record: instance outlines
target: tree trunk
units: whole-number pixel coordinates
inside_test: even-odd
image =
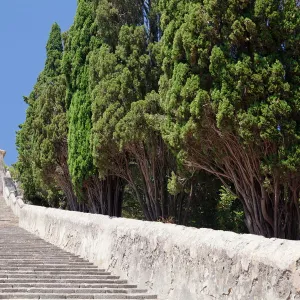
[[[259,155],[270,152],[270,156],[277,151],[276,148],[267,144],[265,149],[257,149],[255,144],[246,146],[241,144],[237,136],[230,133],[220,133],[217,128],[213,125],[206,131],[207,136],[203,136],[201,146],[194,140],[189,141],[188,158],[187,165],[194,168],[204,170],[218,177],[224,185],[234,193],[239,198],[243,205],[244,209],[246,225],[250,233],[261,235],[269,238],[272,237],[296,240],[300,239],[300,210],[299,206],[300,184],[300,176],[294,172],[289,173],[278,170],[269,170],[265,175],[261,169],[261,165],[264,158]],[[200,151],[201,147],[206,147],[206,151]],[[214,145],[217,140],[217,147]],[[230,189],[232,185],[235,189]]]
[[[91,177],[89,180],[84,183],[84,198],[87,202],[86,204],[89,212],[118,217],[121,217],[122,213],[122,209],[124,189],[124,182],[121,178],[114,176],[109,175],[106,179],[101,179],[95,176]]]

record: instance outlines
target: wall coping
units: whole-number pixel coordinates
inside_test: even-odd
[[[138,283],[141,288],[146,288],[152,293],[158,294],[165,300],[247,299],[268,300],[285,299],[300,299],[300,242],[273,238],[269,239],[259,236],[212,230],[203,228],[199,229],[175,225],[119,218],[112,218],[107,216],[61,210],[24,204],[22,197],[18,197],[9,173],[6,173],[2,182],[5,201],[19,218],[19,223],[21,227],[53,244],[90,261],[101,267],[130,280],[130,282]]]

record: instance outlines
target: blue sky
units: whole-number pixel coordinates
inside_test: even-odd
[[[76,9],[76,0],[2,0],[0,3],[0,103],[0,149],[6,150],[7,154],[5,159],[6,163],[10,165],[17,160],[17,153],[15,145],[15,133],[18,129],[18,125],[24,122],[25,118],[26,106],[23,100],[23,95],[29,95],[35,83],[39,73],[42,71],[45,60],[45,47],[52,24],[56,22],[61,26],[62,31],[66,31],[72,24]]]

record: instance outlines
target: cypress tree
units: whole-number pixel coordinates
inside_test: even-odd
[[[66,110],[65,101],[66,87],[65,78],[62,74],[61,63],[63,51],[61,31],[59,26],[55,23],[52,27],[46,49],[47,56],[44,69],[39,77],[32,93],[26,100],[29,106],[25,123],[22,126],[18,135],[19,155],[19,161],[18,165],[20,169],[23,177],[29,177],[32,176],[38,179],[36,185],[42,187],[45,191],[43,197],[50,199],[56,194],[57,201],[50,201],[50,205],[60,205],[60,203],[65,196],[67,205],[71,209],[76,209],[76,198],[73,191],[67,164],[67,145],[66,141],[67,133]],[[33,166],[27,171],[23,171],[27,164]],[[25,145],[26,145],[28,158],[25,158]],[[25,188],[26,195],[33,192]],[[23,178],[22,183],[26,182]]]
[[[163,74],[160,80],[160,93],[162,106],[166,114],[162,132],[166,141],[177,151],[179,159],[185,164],[197,170],[204,170],[217,176],[223,183],[242,203],[246,219],[246,224],[250,232],[268,237],[300,239],[299,181],[299,94],[299,43],[300,13],[296,1],[262,0],[241,2],[223,1],[184,1],[162,0],[161,4],[162,10],[162,21],[164,32],[162,49],[164,54]]]
[[[89,87],[89,58],[91,51],[101,45],[102,41],[98,36],[98,30],[96,22],[96,14],[98,5],[97,1],[79,0],[74,23],[68,33],[64,55],[64,71],[66,75],[68,87],[67,92],[68,114],[69,133],[68,134],[68,164],[70,168],[73,184],[82,206],[81,210],[87,210],[91,212],[120,216],[121,212],[123,193],[123,185],[122,180],[114,176],[107,175],[101,179],[93,162],[91,142],[92,117],[91,106],[91,99]]]

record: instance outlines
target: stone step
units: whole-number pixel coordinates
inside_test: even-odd
[[[4,227],[0,226],[0,299],[86,299],[109,299],[113,300],[124,299],[134,299],[138,300],[149,299],[158,299],[155,295],[148,294],[146,289],[139,289],[137,285],[133,284],[128,284],[128,280],[123,280],[107,271],[98,267],[77,255],[71,254],[33,235],[18,227],[16,221],[9,210],[3,204],[3,200],[0,196],[0,224],[3,219],[7,220]]]
[[[86,265],[58,264],[20,264],[22,263],[16,264],[12,264],[6,263],[8,264],[0,264],[0,273],[4,271],[5,270],[34,270],[39,271],[37,270],[48,271],[74,271],[72,272],[88,271],[94,273],[100,272],[105,273],[110,273],[103,269],[99,269],[95,266],[91,265]]]
[[[56,276],[61,276],[66,275],[75,276],[79,274],[86,276],[90,276],[91,275],[99,277],[100,276],[108,276],[112,275],[108,272],[104,272],[92,271],[85,271],[81,270],[80,272],[72,271],[67,271],[61,270],[57,271],[49,270],[31,270],[29,269],[21,270],[15,269],[17,270],[0,270],[0,276],[4,275],[5,276],[13,275],[18,274],[23,274],[29,276],[34,275],[38,275],[42,276],[43,274],[49,276],[49,275]]]
[[[17,252],[10,251],[9,254],[4,254],[0,252],[0,259],[21,257],[24,258],[29,258],[38,257],[47,259],[51,258],[64,259],[81,259],[77,256],[72,256],[69,254],[64,254],[60,253],[56,254],[51,252],[52,253],[47,253],[47,256],[45,256],[43,252],[35,252],[31,253]]]
[[[44,256],[40,255],[26,255],[21,254],[17,255],[6,255],[0,256],[0,260],[4,261],[5,260],[13,260],[17,258],[15,257],[20,257],[20,259],[26,260],[30,260],[35,259],[38,261],[39,261],[43,260]],[[58,256],[52,255],[54,256],[47,256],[45,259],[45,261],[52,261],[56,260],[65,261],[83,262],[84,260],[80,258],[75,258],[71,256]]]
[[[0,283],[0,290],[4,288],[29,288],[33,287],[44,288],[68,288],[66,287],[75,288],[115,288],[113,289],[120,288],[133,288],[137,288],[137,285],[125,284],[120,283],[118,284],[106,283],[108,284],[102,283],[103,284],[95,283],[91,283],[91,284],[83,282],[84,283],[73,282],[75,283],[67,283],[63,282],[59,283],[43,283],[39,282],[31,283],[19,283],[13,282],[11,283]]]
[[[28,238],[22,236],[14,233],[15,234],[11,235],[6,234],[6,238],[4,239],[0,239],[0,247],[5,247],[8,245],[6,244],[9,240],[13,245],[23,245],[27,246],[29,242],[31,242],[33,247],[40,247],[38,246],[50,247],[54,249],[61,249],[55,245],[48,243],[45,241],[41,239],[37,238],[38,239],[28,237]],[[1,230],[2,232],[4,231],[2,230]]]
[[[81,278],[88,279],[118,279],[121,277],[117,276],[110,275],[86,274],[51,274],[25,273],[13,273],[15,274],[9,273],[0,273],[0,279],[7,278],[7,279],[14,278],[35,278],[52,279],[53,277],[63,279],[83,279]]]
[[[0,263],[0,269],[2,268],[6,268],[10,266],[13,267],[31,268],[34,267],[41,268],[39,267],[50,268],[60,268],[82,269],[80,268],[94,270],[99,270],[96,266],[92,265],[84,264],[85,263],[77,264],[79,263],[74,264],[66,263],[45,263],[30,262],[32,263],[24,262],[12,262],[8,261],[4,263]]]
[[[13,243],[8,241],[7,243],[8,243],[12,244],[8,247],[0,247],[0,251],[6,251],[4,250],[10,249],[10,250],[24,253],[27,252],[43,251],[50,252],[61,253],[60,249],[54,248],[50,246],[38,246],[27,247],[31,244],[34,244],[34,242],[30,242],[30,241],[23,245],[15,246]]]
[[[36,278],[27,278],[29,277],[23,278],[13,278],[0,279],[0,283],[13,283],[11,284],[18,283],[63,283],[67,284],[71,283],[82,284],[128,284],[127,280],[117,279],[93,279],[82,278],[78,279],[62,278],[44,278],[44,275],[43,278],[38,277]]]
[[[47,294],[42,294],[38,295],[33,293],[4,293],[0,294],[0,299],[79,299],[77,298],[84,299],[115,299],[113,300],[120,299],[139,299],[137,300],[146,299],[157,299],[157,296],[151,295],[144,295],[146,294],[141,295],[137,294],[133,295],[127,294],[124,295],[120,294],[82,294],[78,295],[74,294],[55,294],[51,293]]]
[[[81,294],[101,294],[105,293],[116,294],[138,294],[145,293],[148,291],[144,289],[135,289],[113,288],[79,288],[72,288],[68,287],[58,288],[41,288],[31,287],[29,288],[4,288],[0,289],[0,294],[7,293],[34,293],[45,294],[50,293],[61,294],[65,293],[68,294],[72,294],[76,293]]]
[[[0,267],[13,266],[38,266],[36,267],[42,266],[49,267],[53,266],[62,267],[81,267],[92,268],[96,268],[99,270],[103,270],[104,272],[104,269],[99,269],[91,263],[90,264],[83,262],[78,262],[58,261],[33,261],[35,260],[27,261],[22,260],[16,261],[11,260],[7,260],[4,262],[0,262]]]
[[[0,249],[0,252],[7,252],[11,255],[20,255],[38,254],[43,254],[45,258],[48,254],[53,256],[55,255],[59,255],[63,257],[70,256],[67,254],[63,254],[59,251],[57,250],[39,249],[25,249],[20,250],[20,248],[16,249],[12,249],[8,248],[6,249]]]
[[[93,273],[104,275],[110,275],[110,273],[108,272],[100,271],[96,268],[92,268],[86,267],[88,268],[67,267],[51,266],[53,267],[47,266],[49,267],[39,266],[8,266],[6,267],[0,267],[0,273],[4,272],[5,271],[25,271],[27,270],[37,272],[60,272],[71,273],[84,272],[85,274],[89,273],[90,274],[95,274]]]

